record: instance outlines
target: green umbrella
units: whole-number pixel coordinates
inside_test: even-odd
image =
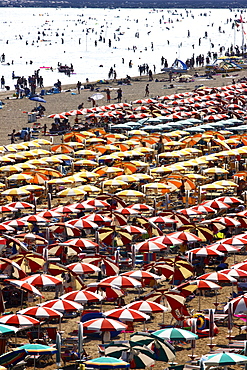
[[[34,355],[34,370],[35,368],[35,360],[36,360],[35,356],[38,355],[50,355],[56,353],[57,351],[56,347],[52,347],[44,345],[38,344],[26,344],[22,346],[17,348],[19,350],[25,350],[28,354],[33,355]]]
[[[101,357],[86,361],[85,364],[86,365],[91,368],[106,369],[128,368],[130,367],[130,364],[120,359],[115,358],[111,357]]]
[[[105,348],[105,355],[107,356],[111,356],[115,358],[121,358],[124,351],[125,352],[129,352],[131,347],[130,346],[129,341],[121,341],[121,343],[120,343],[117,341],[111,341]]]
[[[129,356],[130,367],[133,369],[145,369],[146,367],[150,367],[154,365],[155,364],[154,355],[155,357],[154,352],[147,347],[145,345],[144,347],[140,346],[135,346],[131,351],[130,355]]]
[[[203,362],[205,366],[221,366],[226,368],[229,365],[243,364],[247,363],[247,357],[238,354],[232,353],[227,353],[224,352],[208,356],[208,358]]]
[[[171,341],[182,341],[193,340],[198,339],[198,335],[195,334],[190,331],[178,328],[169,328],[167,329],[163,329],[153,332],[152,334],[160,338]]]

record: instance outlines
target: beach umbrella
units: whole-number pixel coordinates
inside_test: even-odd
[[[115,276],[106,278],[102,280],[101,279],[101,283],[106,283],[117,286],[123,289],[132,288],[137,288],[142,286],[140,282],[137,280],[133,278],[125,276],[122,276],[118,275],[120,276]]]
[[[143,212],[151,212],[155,209],[154,208],[148,205],[143,203],[143,204],[136,203],[134,204],[129,206],[126,208],[131,208],[138,211]]]
[[[160,278],[161,277],[157,275],[147,271],[141,270],[135,270],[131,271],[125,272],[120,275],[124,276],[128,276],[138,280],[144,280],[145,282],[145,279],[150,280],[159,280]]]
[[[34,205],[26,202],[14,202],[10,203],[6,206],[11,207],[12,207],[16,209],[25,209],[34,208]]]
[[[216,244],[213,244],[209,246],[207,246],[207,249],[211,249],[219,251],[223,253],[235,253],[239,251],[239,248],[232,246],[229,244],[220,244],[214,243]]]
[[[211,230],[206,226],[202,226],[201,222],[200,224],[194,224],[186,225],[179,227],[179,230],[183,231],[187,231],[197,236],[200,240],[201,241],[205,241],[212,240],[214,236],[214,232]],[[218,232],[218,228],[216,231]],[[180,238],[178,237],[177,237],[178,239]],[[174,235],[173,233],[172,235]]]
[[[106,331],[110,331],[108,332],[114,331],[118,331],[127,329],[127,325],[124,324],[119,321],[107,318],[96,318],[98,319],[94,319],[83,322],[83,327],[87,329],[87,330],[98,331],[102,331],[100,332]]]
[[[223,224],[228,227],[237,227],[241,225],[241,223],[233,218],[231,217],[218,217],[212,220],[209,221],[214,222],[218,222]]]
[[[135,247],[136,251],[141,252],[147,252],[151,253],[156,252],[160,252],[166,250],[167,250],[167,246],[163,244],[159,243],[155,241],[147,240],[149,241],[141,242],[135,245]]]
[[[19,314],[31,316],[36,317],[42,319],[59,318],[59,319],[64,315],[61,313],[53,309],[45,307],[33,306],[34,307],[29,307],[21,310],[17,312]]]
[[[173,219],[167,218],[169,217],[160,216],[156,216],[154,217],[149,218],[149,221],[156,223],[166,224],[170,225],[168,224],[174,224],[179,222]]]
[[[81,189],[75,188],[69,188],[64,190],[63,190],[57,193],[57,196],[67,197],[71,197],[84,195],[87,193]]]
[[[51,286],[55,286],[61,284],[62,284],[62,280],[56,277],[50,275],[44,274],[36,274],[22,279],[22,281],[24,281],[35,286],[44,287]]]
[[[24,360],[27,355],[27,352],[24,350],[15,349],[15,350],[5,353],[0,356],[0,363],[1,367],[3,367],[3,370],[6,368],[11,368],[15,365]],[[2,366],[4,365],[4,367]]]
[[[100,271],[100,267],[99,269],[98,267],[88,263],[82,262],[84,263],[77,262],[75,263],[73,263],[66,266],[67,269],[74,274],[82,275],[84,274],[95,273]]]
[[[247,278],[247,272],[243,270],[235,268],[232,267],[231,269],[227,269],[221,270],[221,272],[227,275],[229,275],[235,278],[236,279]]]
[[[81,304],[67,300],[63,299],[55,299],[53,300],[52,300],[39,304],[40,305],[38,306],[51,308],[57,311],[62,312],[68,311],[69,312],[74,312],[78,310],[80,311],[84,308],[83,307]]]
[[[194,242],[201,241],[201,239],[199,237],[192,233],[187,231],[177,231],[179,232],[174,232],[167,235],[170,236],[171,236],[184,242]]]
[[[188,341],[198,339],[198,335],[195,334],[187,330],[186,330],[179,328],[170,328],[166,329],[162,329],[154,332],[151,334],[157,336],[160,338],[170,341]]]
[[[208,206],[214,209],[218,210],[223,209],[227,209],[231,207],[225,203],[222,202],[217,200],[212,200],[210,201],[206,201],[200,204],[200,205],[204,206]]]
[[[115,309],[108,311],[104,312],[104,316],[114,319],[126,322],[132,321],[131,322],[135,321],[139,322],[146,321],[151,317],[137,310],[135,310],[128,308],[118,308],[120,309]]]
[[[230,366],[236,365],[245,364],[247,363],[247,356],[245,356],[233,353],[226,352],[222,352],[222,353],[215,354],[213,355],[209,355],[205,362],[204,360],[203,363],[206,367],[211,366],[219,366],[227,368],[228,364]]]
[[[40,255],[36,253],[28,253],[26,254],[20,254],[14,255],[10,257],[10,260],[16,262],[21,268],[25,270],[28,268],[33,272],[35,272],[39,270],[43,267],[45,261],[43,257]]]
[[[47,269],[48,272],[53,276],[61,275],[62,273],[67,271],[62,265],[54,263],[49,263]]]
[[[199,205],[195,206],[191,207],[191,208],[204,214],[212,213],[216,213],[216,210],[214,208],[204,205]]]
[[[22,326],[28,326],[39,325],[40,323],[40,321],[26,315],[18,314],[9,314],[0,317],[0,323],[3,324],[11,325],[19,327]]]
[[[1,257],[0,258],[0,268],[3,272],[6,268],[7,270],[11,264],[12,273],[12,277],[14,277],[17,279],[21,279],[27,276],[26,275],[26,274],[19,265],[15,262],[7,258]]]
[[[76,290],[62,295],[60,298],[63,299],[76,302],[77,303],[84,304],[90,302],[97,302],[102,300],[103,298],[100,294],[84,290]]]
[[[125,306],[126,308],[140,311],[141,312],[147,313],[149,314],[161,312],[167,312],[168,310],[168,308],[158,303],[150,301],[136,301]]]
[[[124,226],[124,230],[126,230],[129,234],[134,235],[142,235],[147,233],[147,230],[143,228],[136,226],[130,225],[126,225],[128,226]]]
[[[243,201],[235,197],[225,196],[217,198],[216,197],[217,200],[229,205],[242,204],[243,202]]]
[[[129,368],[130,366],[130,364],[129,363],[117,358],[106,356],[108,357],[101,357],[86,361],[85,362],[85,366],[86,364],[89,368],[106,369],[118,369]]]
[[[13,212],[17,211],[17,208],[14,208],[6,205],[4,206],[0,206],[0,211],[1,213],[8,212]]]
[[[211,248],[203,247],[199,247],[201,248],[196,248],[189,250],[190,251],[186,253],[192,253],[195,257],[200,256],[198,257],[215,256],[224,256],[224,253],[223,253],[212,247]]]
[[[30,192],[26,190],[18,188],[12,188],[1,192],[1,195],[4,196],[15,196],[13,197],[19,196],[23,196],[30,195]]]
[[[108,276],[112,276],[120,274],[119,273],[119,268],[109,257],[105,257],[100,255],[96,255],[93,257],[87,257],[83,258],[83,262],[95,265],[99,267],[103,266],[105,270],[105,274]]]
[[[101,223],[105,224],[108,223],[112,221],[112,219],[104,215],[99,214],[95,213],[92,213],[90,214],[82,217],[83,221],[84,220],[90,221],[96,223],[103,224]]]
[[[163,244],[168,245],[173,245],[173,246],[182,244],[182,241],[177,238],[174,237],[169,235],[165,235],[165,236],[154,237],[149,239],[150,241],[154,241],[154,242]]]
[[[232,269],[235,269],[243,271],[247,273],[247,261],[245,262],[241,262],[231,266]]]
[[[242,235],[235,235],[230,238],[222,239],[215,242],[215,243],[220,244],[228,244],[234,246],[239,246],[246,245],[247,243],[247,239],[246,239],[244,234],[240,234]]]
[[[44,223],[44,222],[48,223],[50,221],[44,218],[39,216],[40,215],[34,214],[36,215],[31,215],[25,216],[19,219],[22,221],[30,222],[39,223]]]
[[[3,280],[14,286],[22,290],[26,291],[30,293],[38,296],[44,298],[43,296],[38,289],[37,289],[32,285],[29,283],[25,281],[18,280],[12,279],[7,279]],[[21,303],[22,305],[22,302]]]
[[[215,282],[223,282],[234,283],[238,281],[234,278],[228,275],[224,274],[220,272],[214,272],[210,273],[207,273],[200,276],[196,278],[202,280],[207,280]]]
[[[83,219],[74,219],[67,222],[66,221],[66,225],[71,225],[77,228],[82,229],[97,229],[98,227],[99,226],[95,223],[94,222]]]
[[[14,334],[19,330],[13,326],[8,325],[4,324],[0,324],[0,332],[1,336],[5,334],[11,335],[9,334]],[[0,363],[1,365],[1,361]]]

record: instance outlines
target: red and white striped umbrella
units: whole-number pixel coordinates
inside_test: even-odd
[[[119,267],[114,262],[111,258],[102,256],[100,255],[96,255],[92,257],[85,257],[85,254],[82,260],[83,260],[83,262],[95,265],[99,267],[103,264],[105,269],[105,273],[107,276],[111,276],[118,275],[119,273]]]
[[[92,264],[80,262],[75,262],[77,263],[73,263],[66,266],[66,268],[70,271],[75,274],[81,275],[82,274],[86,274],[95,273],[100,271],[100,268]]]
[[[74,238],[76,239],[71,239],[64,242],[63,245],[73,246],[85,249],[89,248],[93,248],[98,246],[98,244],[94,242],[89,239],[83,238]]]
[[[202,212],[193,208],[185,208],[187,209],[178,210],[178,212],[183,214],[187,216],[194,216],[201,215],[202,213]]]
[[[12,227],[3,223],[0,223],[0,231],[14,231],[16,230]]]
[[[13,212],[17,211],[17,208],[16,208],[6,205],[2,206],[0,206],[0,213],[9,212]]]
[[[142,235],[147,233],[147,230],[143,228],[131,225],[126,225],[128,226],[124,226],[123,229],[127,231],[129,234],[134,235],[132,234],[138,235]]]
[[[223,224],[228,227],[237,227],[241,226],[241,223],[235,219],[230,217],[219,217],[215,218],[209,221],[214,222],[219,222]]]
[[[69,206],[72,210],[75,210],[75,212],[80,212],[80,210],[89,211],[95,210],[97,208],[93,207],[95,206],[89,205],[85,202],[80,202],[78,203],[74,203]]]
[[[78,310],[79,311],[83,310],[83,306],[80,304],[72,301],[61,299],[56,299],[52,300],[39,304],[40,307],[46,307],[51,308],[60,312],[66,312],[64,311],[70,312],[74,312]]]
[[[20,218],[21,221],[32,222],[43,222],[41,223],[47,222],[48,224],[49,220],[44,218],[45,217],[41,217],[37,215],[30,215]]]
[[[191,253],[195,256],[203,257],[210,256],[224,256],[224,253],[221,252],[216,250],[217,249],[202,247],[200,248],[195,248],[188,251],[187,253]]]
[[[149,239],[151,241],[152,241],[163,244],[168,245],[178,245],[182,244],[182,241],[177,238],[174,237],[169,235],[165,235],[165,236],[154,237]]]
[[[108,311],[104,312],[104,315],[107,317],[118,320],[126,322],[130,322],[128,321],[135,322],[133,321],[140,322],[146,321],[151,318],[150,317],[150,316],[137,310],[132,309],[128,308],[118,308],[120,309],[115,309]]]
[[[22,279],[22,281],[24,281],[35,286],[45,287],[46,286],[54,286],[58,285],[62,283],[62,280],[56,277],[50,275],[42,274],[35,274]]]
[[[231,303],[232,311],[234,314],[241,313],[247,313],[247,295],[243,295],[232,299],[224,308],[225,313],[228,309],[229,303]]]
[[[145,212],[151,212],[155,209],[154,208],[146,204],[140,204],[136,203],[138,204],[134,204],[127,207],[127,208],[131,208],[138,211]]]
[[[78,209],[74,209],[76,208],[71,205],[66,205],[68,206],[63,206],[57,207],[52,209],[51,211],[55,211],[55,212],[68,214],[71,213],[78,213],[81,211]]]
[[[221,270],[221,273],[223,273],[227,275],[229,275],[235,278],[236,279],[247,278],[247,271],[245,271],[240,269],[230,268],[232,269],[227,269]]]
[[[122,273],[121,276],[128,276],[138,280],[144,280],[146,279],[151,280],[149,279],[159,280],[160,278],[161,277],[153,273],[143,270],[132,270],[134,271],[130,271]]]
[[[9,279],[5,279],[5,281],[18,288],[22,290],[24,290],[30,293],[38,296],[44,298],[40,291],[37,289],[32,285],[31,284],[21,280]]]
[[[109,203],[108,203],[105,201],[100,200],[96,199],[92,199],[94,200],[89,200],[84,202],[84,203],[97,208],[106,208],[104,207],[108,208],[110,207]]]
[[[129,216],[133,215],[134,216],[138,215],[139,214],[141,213],[137,210],[130,208],[119,208],[114,211],[114,212]]]
[[[163,250],[163,251],[167,249],[167,246],[163,244],[159,243],[155,241],[154,241],[146,240],[148,241],[141,242],[135,245],[135,247],[136,251],[141,252],[148,252],[150,253],[155,252],[159,252]]]
[[[33,306],[35,307],[28,307],[24,309],[17,312],[19,314],[33,316],[39,318],[45,319],[52,318],[60,318],[64,315],[61,313],[53,309],[45,307]]]
[[[40,212],[39,211],[38,216],[45,218],[52,218],[63,217],[63,214],[56,211],[50,210],[46,210],[42,212]]]
[[[211,281],[203,280],[194,280],[189,283],[192,285],[197,285],[197,289],[202,290],[215,290],[223,288],[219,285]]]
[[[216,198],[217,200],[227,204],[229,205],[233,205],[242,204],[243,202],[243,201],[235,197],[223,196],[224,197],[220,197]]]
[[[223,253],[235,253],[239,251],[239,248],[232,246],[229,244],[220,244],[217,243],[213,244],[209,246],[207,246],[207,249],[211,249],[212,247],[212,249],[217,250]]]
[[[137,301],[124,306],[127,308],[137,310],[146,313],[150,313],[167,312],[168,310],[168,308],[158,303],[150,301]]]
[[[242,270],[247,272],[247,261],[243,261],[245,262],[241,262],[231,266],[232,269]]]
[[[142,286],[140,282],[137,280],[133,278],[124,276],[113,276],[115,277],[111,277],[103,279],[100,283],[107,283],[123,288],[123,289],[128,288],[140,287]]]
[[[81,229],[94,229],[98,228],[98,225],[96,223],[82,219],[74,219],[72,220],[65,223],[65,224],[74,226],[75,227]]]
[[[153,217],[149,218],[149,221],[156,223],[171,224],[179,222],[173,219],[171,219],[167,217],[159,216],[155,216],[157,217]]]
[[[8,314],[10,315],[5,315],[0,317],[0,323],[3,324],[11,325],[19,327],[22,326],[28,326],[39,325],[40,323],[40,321],[29,316],[20,314]]]
[[[94,213],[87,215],[81,218],[84,220],[96,223],[108,223],[112,221],[112,219],[106,216],[99,214]]]
[[[200,205],[207,206],[211,207],[211,208],[219,210],[220,209],[227,209],[231,207],[225,203],[222,202],[217,200],[212,200],[210,201],[206,201],[200,204]]]
[[[88,302],[98,302],[102,300],[103,298],[101,295],[96,293],[84,290],[76,290],[78,291],[73,291],[65,294],[60,297],[61,299],[65,299],[71,301],[78,302],[76,303],[84,304]]]
[[[28,226],[28,222],[24,221],[22,221],[19,219],[13,219],[15,220],[6,221],[2,223],[11,227],[23,227]]]
[[[222,239],[215,242],[218,244],[228,244],[234,246],[239,246],[246,245],[247,243],[247,239],[244,238],[242,233],[241,236],[239,235],[234,236],[230,238]]]
[[[25,209],[34,208],[34,205],[26,202],[13,202],[9,204],[6,206],[12,207],[18,209]]]
[[[210,213],[216,213],[216,210],[214,208],[204,205],[198,205],[190,208],[205,214]]]
[[[224,274],[220,272],[212,272],[214,273],[210,273],[204,274],[198,277],[197,279],[203,280],[207,280],[215,282],[225,282],[234,283],[238,281],[234,278],[228,275]]]
[[[127,325],[124,324],[119,321],[111,319],[105,318],[100,318],[96,319],[93,319],[82,323],[84,328],[91,331],[118,331],[127,329]]]
[[[183,231],[177,231],[179,232],[174,232],[167,235],[170,236],[171,236],[176,238],[184,242],[194,242],[201,241],[201,239],[194,234],[189,232]]]

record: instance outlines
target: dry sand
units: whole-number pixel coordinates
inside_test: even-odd
[[[193,82],[180,83],[173,80],[174,88],[169,88],[168,74],[156,74],[153,81],[148,81],[148,76],[133,78],[130,85],[121,85],[123,92],[123,101],[129,102],[138,99],[143,99],[145,95],[145,86],[149,82],[150,97],[156,97],[181,92],[190,91],[194,90],[196,86],[201,85],[212,87],[228,85],[232,83],[233,77],[236,83],[239,78],[247,75],[245,70],[233,73],[225,78],[223,74],[216,74],[211,80],[204,77],[204,69],[195,69],[201,77],[196,77]],[[32,127],[32,124],[28,123],[28,116],[26,112],[31,111],[35,106],[35,102],[31,101],[27,98],[19,99],[13,99],[13,90],[6,92],[0,92],[0,98],[5,104],[3,109],[0,109],[0,145],[5,145],[11,142],[8,136],[14,128],[18,131],[24,127]],[[49,129],[51,127],[52,119],[48,119],[47,116],[54,113],[59,113],[72,110],[77,108],[79,104],[84,103],[84,107],[91,107],[91,103],[87,100],[94,92],[87,90],[82,90],[80,94],[70,94],[77,92],[75,85],[62,86],[62,94],[45,95],[46,102],[45,106],[46,110],[45,117],[38,120],[42,126],[46,123]],[[109,87],[113,88],[111,95],[111,103],[117,103],[116,92],[118,87],[117,82],[110,80],[108,85],[96,84],[100,92]],[[107,105],[106,98],[98,101],[98,105]],[[75,117],[70,117],[71,126]],[[166,80],[161,82],[155,82],[156,77],[159,80]],[[193,76],[195,72],[194,70],[188,73]],[[37,89],[38,94],[41,89]],[[58,143],[60,138],[59,136]]]
[[[139,81],[132,81],[131,85],[121,86],[123,93],[123,101],[129,102],[140,98],[144,98],[146,84],[149,83],[150,91],[150,97],[154,97],[162,95],[169,95],[178,92],[190,91],[200,84],[211,87],[227,85],[232,83],[232,77],[237,81],[241,77],[245,76],[245,71],[233,73],[231,77],[224,77],[220,74],[216,75],[212,80],[205,80],[203,77],[195,78],[195,82],[181,83],[174,82],[174,88],[167,88],[169,81],[161,82],[149,82],[147,76],[142,77]],[[0,110],[0,144],[5,145],[10,142],[8,135],[14,129],[19,130],[23,127],[31,126],[33,124],[28,124],[27,116],[27,112],[34,108],[35,103],[26,98],[20,99],[12,99],[13,92],[0,92],[0,98],[5,104],[4,108]],[[81,94],[72,95],[70,91],[59,94],[49,95],[44,98],[48,101],[45,105],[46,109],[46,117],[50,114],[76,109],[80,103],[84,102],[84,107],[90,107],[90,103],[86,100],[93,93],[89,91],[82,91]],[[181,349],[176,352],[176,362],[180,364],[189,361],[188,355],[191,354],[190,344],[184,344]],[[65,320],[62,324],[63,336],[65,337],[74,330],[77,329],[79,318]],[[197,340],[195,354],[200,356],[209,352],[209,338]],[[86,340],[85,347],[88,354],[93,358],[98,356],[97,345],[101,342],[94,340]],[[220,332],[214,340],[215,345],[223,345],[228,343],[227,336],[227,327],[220,327]],[[159,330],[158,323],[162,321],[162,314],[155,314],[153,320],[147,325],[148,329]],[[231,287],[225,287],[220,291],[219,302],[227,302],[231,292]],[[215,297],[202,298],[202,308],[214,308]],[[189,308],[197,311],[198,305],[198,297],[189,302]],[[110,81],[110,85],[103,85],[97,84],[101,91],[108,86],[117,89],[117,82]],[[154,370],[160,370],[165,368],[166,364],[157,361]],[[40,120],[41,126],[46,122],[49,128],[52,121],[45,117]],[[46,300],[53,299],[55,293],[45,293]],[[75,91],[75,85],[62,86],[63,90],[73,89]],[[115,306],[107,304],[103,306],[103,311],[109,310]],[[143,324],[135,324],[135,330],[143,330]],[[134,298],[136,294],[129,294],[127,298],[126,303]],[[46,367],[48,370],[57,368],[55,363]],[[170,314],[165,314],[168,325],[172,317]],[[159,74],[155,78],[167,78],[167,75]],[[237,256],[238,263],[243,260],[244,256]],[[238,334],[238,330],[234,327],[233,332],[234,336]],[[106,104],[106,99],[101,99],[100,105]],[[230,257],[227,262],[230,264],[234,261]],[[114,91],[111,94],[113,98],[117,95]],[[202,74],[204,70],[198,70],[198,74]],[[14,312],[21,308],[13,308]],[[123,340],[123,334],[118,338]],[[57,143],[61,140],[58,136]],[[65,368],[69,368],[69,363]],[[164,286],[168,287],[167,282]],[[113,99],[112,103],[117,101]],[[222,309],[222,305],[218,308]],[[71,124],[73,118],[71,117]]]

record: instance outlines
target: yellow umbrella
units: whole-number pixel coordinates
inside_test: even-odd
[[[40,159],[33,159],[26,162],[27,163],[32,164],[30,165],[40,166],[44,166],[48,165],[48,162],[44,159],[38,158]]]
[[[0,162],[13,163],[15,162],[15,160],[6,156],[2,156],[1,158],[0,156]]]
[[[60,154],[52,156],[49,158],[57,158],[61,160],[67,160],[72,161],[73,159],[73,158],[65,154]]]
[[[30,192],[24,189],[18,188],[11,188],[13,189],[8,189],[2,192],[1,195],[6,196],[17,196],[30,195]]]
[[[101,192],[101,189],[95,186],[91,185],[87,185],[89,184],[85,185],[83,185],[76,188],[79,189],[85,192],[90,193],[88,192],[96,193]]]
[[[71,196],[71,197],[75,196],[79,196],[84,195],[87,193],[82,190],[77,188],[70,188],[63,190],[57,193],[57,196],[63,196],[61,197]]]
[[[17,160],[16,159],[20,160],[24,160],[27,158],[21,154],[17,152],[12,152],[14,153],[10,153],[5,155],[1,157],[0,156],[0,160],[1,162],[1,158],[9,158],[13,160]]]
[[[237,185],[235,182],[227,180],[220,180],[222,181],[217,181],[213,183],[224,187],[238,187],[238,183]]]
[[[138,179],[132,175],[121,175],[116,177],[115,176],[115,180],[118,180],[126,182],[126,183],[137,182],[140,180]]]
[[[59,178],[52,179],[46,182],[49,184],[59,184],[72,183],[73,181],[67,178],[63,177]]]
[[[84,171],[80,172],[80,177],[89,178],[97,178],[100,176],[96,173],[87,171]]]
[[[63,179],[68,180],[70,182],[84,182],[88,181],[84,178],[80,176],[80,173],[75,173],[74,175],[70,175],[70,176],[63,177]]]
[[[145,190],[146,188],[149,189],[155,189],[159,190],[160,188],[160,190],[165,189],[170,189],[172,188],[168,185],[162,183],[156,182],[158,183],[153,183],[145,184],[144,186]]]
[[[153,177],[147,174],[143,173],[136,173],[132,175],[134,178],[138,179],[138,181],[141,180],[152,180],[153,178]]]
[[[247,152],[247,147],[245,146],[246,147],[242,147],[234,149],[234,153],[236,150],[237,153],[242,154],[246,154]]]
[[[133,135],[134,137],[134,135],[143,136],[148,136],[149,134],[148,132],[141,130],[131,130],[130,132],[129,130],[129,135]]]
[[[226,174],[230,173],[226,170],[222,168],[218,167],[214,167],[210,168],[206,169],[205,168],[204,173],[209,174]]]
[[[134,149],[137,151],[143,153],[149,153],[154,152],[154,149],[146,147],[138,147]]]
[[[49,141],[44,139],[37,139],[33,140],[33,142],[37,142],[38,144],[45,145],[49,145],[53,144]]]
[[[8,165],[0,167],[0,171],[3,172],[22,172],[22,169],[20,168],[18,168],[14,165]]]
[[[119,187],[123,186],[128,185],[128,183],[124,181],[120,180],[119,180],[115,178],[115,179],[103,181],[103,186],[115,186]]]
[[[159,167],[153,168],[151,170],[151,174],[157,174],[161,173],[172,172],[172,168],[171,170],[167,165],[167,167],[163,166]]]
[[[27,170],[25,169],[32,170],[37,168],[37,167],[27,162],[19,164],[17,164],[14,166],[17,168],[23,169]]]
[[[181,155],[180,151],[172,151],[170,152],[164,152],[159,154],[159,158],[166,158],[164,157],[173,158],[180,158],[181,156]]]
[[[175,141],[172,141],[164,143],[164,147],[171,146],[185,146],[186,144],[186,143]]]
[[[206,190],[223,190],[226,188],[223,186],[219,185],[215,183],[211,183],[211,184],[202,185],[201,188],[201,189]]]
[[[83,148],[84,146],[84,144],[79,142],[68,142],[65,144],[71,147],[78,148]]]
[[[222,151],[214,154],[214,156],[219,157],[223,156],[224,157],[231,156],[235,156],[239,154],[233,150],[224,150],[226,151]]]
[[[125,190],[121,191],[115,194],[120,197],[127,197],[131,198],[136,197],[145,197],[145,194],[139,191],[131,190]]]
[[[43,149],[32,149],[34,150],[30,150],[29,153],[33,154],[34,156],[39,155],[50,155],[51,153],[50,151]]]
[[[88,166],[93,167],[98,166],[98,163],[94,161],[85,159],[81,159],[83,160],[78,160],[74,162],[74,165],[77,166],[77,165],[84,166]]]
[[[86,150],[82,150],[76,151],[76,155],[85,156],[95,156],[96,158],[97,154],[97,153],[91,150],[85,149]]]
[[[191,173],[192,174],[185,174],[186,177],[190,179],[199,180],[207,179],[207,177],[203,176],[203,175]]]
[[[17,181],[28,180],[32,180],[33,178],[33,176],[21,173],[22,174],[14,174],[6,178],[10,181]]]
[[[51,156],[53,157],[48,157],[47,156],[46,161],[48,164],[51,163],[56,164],[60,164],[64,162],[60,159],[56,157]]]
[[[38,190],[43,190],[44,188],[44,186],[38,185],[34,185],[30,184],[28,185],[22,186],[19,188],[26,190],[30,191],[30,192]]]
[[[40,145],[40,144],[36,142],[32,141],[28,141],[30,142],[24,143],[27,147],[38,147],[39,149]]]

